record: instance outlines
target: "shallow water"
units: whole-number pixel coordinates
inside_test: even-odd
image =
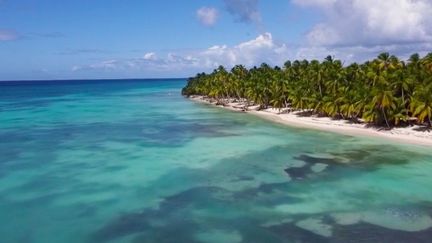
[[[102,81],[81,81],[0,83],[0,242],[252,242],[428,242],[432,235],[432,156],[429,148],[410,145],[393,144],[384,140],[354,137],[277,125],[246,114],[232,112],[189,101],[178,95],[185,80],[106,80]]]

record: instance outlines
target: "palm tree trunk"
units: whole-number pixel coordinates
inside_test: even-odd
[[[403,87],[401,90],[402,90],[402,100],[404,107],[405,108],[407,107],[407,104],[405,102],[405,95]],[[406,114],[406,119],[409,117],[408,110],[409,109],[405,109],[405,116]]]
[[[401,89],[402,93],[402,100],[405,106],[405,98],[404,93],[404,89],[403,88]]]
[[[387,119],[386,113],[384,108],[382,108],[383,115],[386,123],[387,127],[390,128],[390,126]]]

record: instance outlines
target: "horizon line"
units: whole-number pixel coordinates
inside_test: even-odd
[[[69,79],[27,79],[7,80],[0,80],[0,84],[2,82],[28,82],[32,81],[43,82],[62,81],[101,81],[108,80],[106,81],[125,80],[155,80],[174,79],[187,79],[191,77],[167,77],[165,78],[98,78],[90,79],[92,78],[85,79],[87,78]]]

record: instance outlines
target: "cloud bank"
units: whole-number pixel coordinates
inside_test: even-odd
[[[293,0],[293,3],[300,6],[318,9],[324,15],[324,21],[315,25],[307,34],[307,39],[311,45],[350,46],[358,45],[367,46],[394,44],[403,44],[431,42],[432,38],[432,1],[428,0],[382,0],[378,1],[374,0]]]
[[[221,45],[212,46],[206,49],[186,52],[180,51],[176,53],[171,52],[160,56],[154,52],[145,53],[142,57],[126,59],[111,59],[88,65],[77,65],[72,68],[73,71],[97,70],[114,71],[140,70],[148,72],[175,72],[187,75],[192,75],[196,72],[203,71],[209,71],[221,65],[223,65],[229,68],[237,64],[242,64],[250,67],[265,62],[274,65],[283,63],[288,57],[290,53],[286,45],[275,41],[270,33],[264,33],[251,40],[243,42],[233,46]]]

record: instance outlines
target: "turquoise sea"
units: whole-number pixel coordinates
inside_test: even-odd
[[[312,130],[285,127],[248,115],[192,102],[182,97],[180,91],[186,80],[124,80],[0,82],[0,242],[46,243],[91,242],[225,242],[430,242],[432,235],[432,156],[430,148],[392,143],[386,140],[353,137]]]

